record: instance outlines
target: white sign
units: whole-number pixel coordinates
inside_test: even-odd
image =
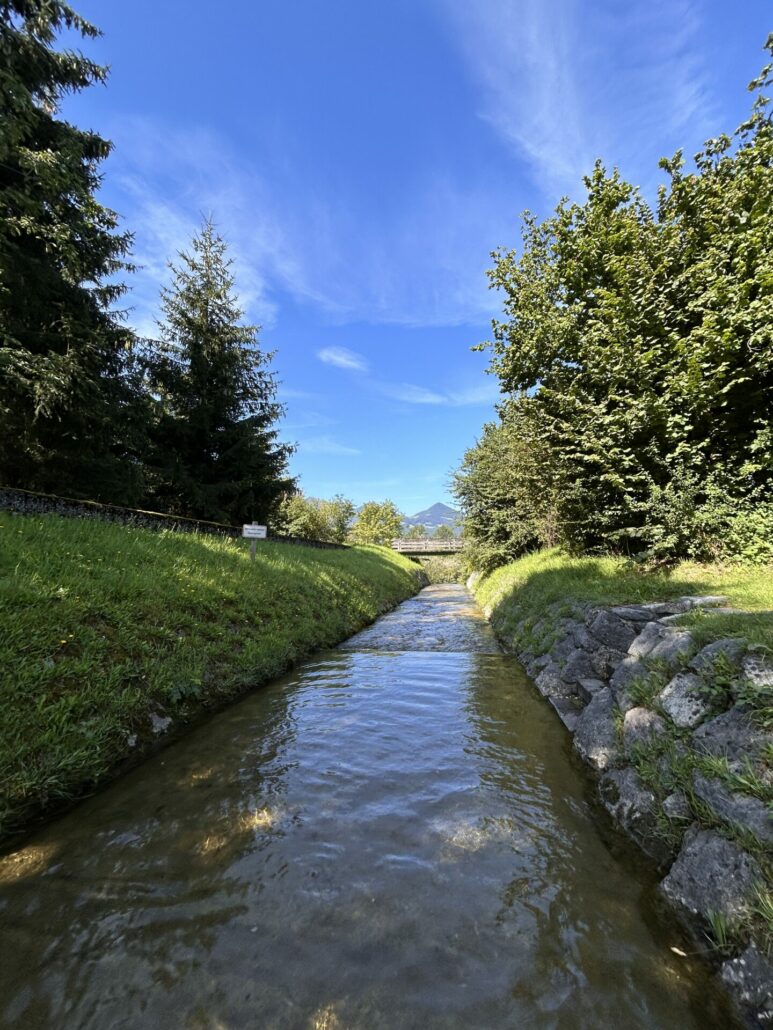
[[[254,524],[244,524],[242,536],[249,539],[265,539],[267,536],[267,528],[268,527]]]

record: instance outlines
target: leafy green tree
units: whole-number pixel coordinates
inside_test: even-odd
[[[347,538],[348,532],[355,515],[355,507],[352,501],[337,493],[331,500],[324,500],[320,502],[320,509],[326,528],[326,540],[337,543],[344,543]]]
[[[351,530],[351,538],[355,543],[389,545],[391,541],[400,536],[403,519],[403,515],[392,501],[388,500],[382,502],[367,502],[360,510]]]
[[[409,527],[407,531],[403,534],[403,538],[410,540],[417,540],[424,539],[427,535],[426,527],[422,524],[416,524]]]
[[[165,507],[180,514],[235,523],[266,520],[276,500],[294,486],[286,471],[292,447],[279,442],[276,424],[284,409],[276,400],[276,375],[268,369],[274,354],[263,352],[258,345],[258,327],[244,323],[234,293],[234,281],[225,243],[209,218],[192,241],[190,252],[180,252],[178,265],[171,265],[172,284],[162,292],[161,354],[154,366],[155,385],[161,410],[156,433],[155,495]]]
[[[735,135],[708,141],[688,174],[679,155],[662,163],[670,179],[654,212],[634,188],[599,164],[585,181],[587,196],[583,203],[563,203],[542,224],[526,214],[521,251],[500,250],[490,274],[492,285],[503,291],[505,318],[494,322],[490,364],[509,399],[501,406],[499,426],[486,427],[482,440],[468,454],[455,482],[471,544],[484,562],[498,562],[515,551],[554,538],[579,548],[610,547],[662,558],[727,554],[727,541],[745,539],[744,552],[755,550],[740,526],[754,517],[762,527],[773,504],[773,334],[773,125],[763,96]],[[758,91],[772,82],[770,64],[751,87]]]
[[[6,484],[121,502],[138,500],[144,485],[140,457],[146,413],[141,372],[133,363],[133,335],[122,326],[113,306],[125,289],[116,276],[130,267],[125,261],[132,238],[118,231],[118,217],[95,199],[101,180],[99,168],[112,146],[95,132],[79,129],[57,115],[64,97],[105,81],[108,71],[76,51],[55,49],[58,33],[69,30],[88,40],[99,32],[61,0],[0,0],[0,263],[0,476]]]
[[[315,540],[329,540],[329,527],[319,502],[306,497],[301,491],[284,496],[276,508],[273,517],[269,520],[272,532],[283,535]]]
[[[438,526],[432,535],[432,539],[439,541],[449,541],[455,539],[455,534],[453,528],[450,526],[442,524]]]

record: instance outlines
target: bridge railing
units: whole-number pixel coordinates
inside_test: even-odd
[[[391,545],[394,550],[405,553],[457,553],[463,549],[463,541],[459,538],[450,540],[417,539],[419,540],[399,539],[393,540]]]

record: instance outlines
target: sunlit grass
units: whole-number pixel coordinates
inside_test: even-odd
[[[416,566],[407,559],[380,547],[325,550],[261,542],[255,563],[250,562],[247,542],[218,537],[147,530],[53,516],[2,515],[0,525],[0,833],[35,810],[76,793],[107,775],[121,759],[151,736],[150,713],[184,720],[276,675],[313,650],[337,643],[416,590]]]
[[[773,566],[701,565],[683,562],[670,570],[652,571],[615,557],[576,557],[554,548],[527,555],[483,578],[475,588],[477,600],[501,621],[516,612],[536,619],[553,606],[565,606],[568,613],[573,603],[608,605],[670,599],[689,594],[720,594],[728,597],[727,606],[741,610],[742,614],[692,613],[683,617],[699,644],[725,636],[742,636],[752,642],[773,646]]]

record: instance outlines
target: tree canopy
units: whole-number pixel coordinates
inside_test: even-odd
[[[758,549],[747,537],[772,525],[773,449],[773,131],[766,98],[759,96],[747,121],[733,134],[708,141],[688,172],[680,154],[661,163],[668,178],[654,211],[631,185],[599,163],[585,180],[587,195],[583,203],[562,202],[544,223],[525,215],[521,251],[497,250],[489,281],[504,294],[504,318],[493,322],[493,340],[484,345],[505,397],[499,409],[499,422],[486,427],[479,443],[468,452],[456,478],[457,495],[464,506],[469,544],[488,564],[509,560],[517,552],[540,543],[561,541],[578,548],[606,547],[653,557],[706,557]],[[771,83],[771,65],[750,86],[756,91]]]
[[[118,230],[118,217],[95,199],[101,181],[100,168],[112,145],[95,132],[77,128],[58,115],[64,97],[105,81],[107,70],[75,51],[55,49],[56,34],[65,29],[91,39],[99,32],[60,0],[1,0],[0,5],[0,206],[0,421],[0,475],[6,484],[125,502],[139,499],[144,485],[139,455],[147,408],[133,359],[133,336],[123,325],[114,305],[125,289],[118,276],[124,271],[132,236]]]

